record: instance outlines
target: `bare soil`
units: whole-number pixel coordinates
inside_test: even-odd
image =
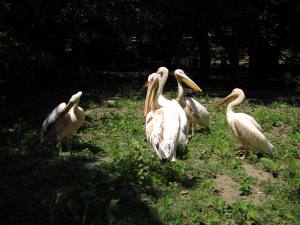
[[[258,169],[253,166],[254,165],[244,163],[244,164],[241,165],[243,169],[244,169],[248,176],[255,178],[259,182],[265,181],[269,180],[274,181],[273,175],[268,172],[261,170]]]
[[[217,175],[216,178],[216,189],[219,193],[223,199],[227,204],[232,204],[242,198],[240,189],[240,185],[231,178],[230,176],[226,175]]]
[[[265,200],[266,196],[259,188],[259,187],[255,185],[251,186],[252,192],[252,194],[248,196],[243,196],[240,190],[240,184],[234,181],[230,176],[226,175],[217,175],[215,180],[216,182],[216,193],[219,193],[223,200],[229,205],[243,199],[251,201],[257,204],[261,203]]]

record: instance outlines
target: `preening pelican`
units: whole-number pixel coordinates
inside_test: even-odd
[[[226,115],[229,126],[234,134],[243,146],[247,151],[253,151],[259,153],[266,153],[272,156],[273,152],[273,145],[269,142],[261,131],[262,131],[261,127],[254,118],[244,113],[237,113],[233,112],[233,107],[239,104],[244,100],[245,96],[243,90],[236,88],[229,95],[217,103],[216,106],[220,106],[226,103],[228,103]]]
[[[169,160],[173,162],[176,161],[176,154],[177,142],[179,141],[180,127],[180,120],[179,115],[175,108],[178,103],[174,100],[168,104],[164,106],[160,106],[158,100],[161,94],[164,83],[163,78],[157,73],[153,75],[153,79],[148,87],[146,99],[145,101],[144,116],[146,116],[146,133],[147,139],[151,144],[153,148],[156,152],[160,159],[165,159]]]
[[[168,107],[170,103],[174,109],[178,114],[180,123],[180,127],[179,140],[178,140],[182,145],[186,145],[188,141],[188,134],[187,136],[188,128],[187,118],[185,114],[185,113],[182,108],[178,103],[177,101],[171,100],[166,99],[163,95],[163,89],[168,77],[169,72],[167,68],[165,67],[161,67],[159,68],[158,68],[157,72],[152,74],[148,76],[148,80],[144,86],[147,86],[151,84],[155,75],[157,74],[161,76],[161,88],[160,93],[158,97],[158,102],[159,106]]]
[[[81,127],[83,123],[85,118],[85,114],[83,109],[79,105],[80,97],[82,96],[82,92],[78,92],[70,98],[68,104],[64,103],[59,104],[47,117],[43,123],[42,127],[41,136],[41,143],[49,139],[54,139],[59,143],[57,144],[59,151],[60,156],[62,152],[62,141],[67,141],[71,134]],[[69,149],[69,145],[68,146]]]
[[[206,108],[193,98],[189,97],[184,98],[184,90],[182,85],[182,81],[183,82],[193,89],[197,91],[202,92],[202,91],[198,85],[193,82],[184,72],[184,71],[180,69],[176,69],[174,73],[178,83],[178,93],[177,100],[185,112],[188,120],[189,130],[189,135],[193,136],[194,132],[194,125],[198,124],[208,129],[209,127],[209,113]]]

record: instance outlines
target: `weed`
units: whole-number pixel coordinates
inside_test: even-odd
[[[242,182],[240,186],[240,190],[242,191],[242,194],[247,196],[251,194],[252,192],[251,186],[255,183],[254,179],[250,177],[246,177],[243,182]]]

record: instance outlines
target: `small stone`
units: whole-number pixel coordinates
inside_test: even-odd
[[[182,195],[186,195],[190,193],[186,190],[183,190],[179,193]]]

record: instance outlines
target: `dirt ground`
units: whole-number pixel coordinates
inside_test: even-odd
[[[266,195],[260,190],[258,185],[252,185],[251,188],[251,194],[248,196],[242,195],[242,193],[240,189],[240,184],[229,176],[224,174],[225,175],[217,175],[215,179],[216,185],[216,191],[223,199],[227,204],[232,204],[238,201],[239,200],[245,199],[251,201],[255,203],[259,203],[263,202],[266,198]],[[248,176],[255,178],[259,184],[262,182],[270,180],[271,182],[275,182],[275,178],[269,173],[260,169],[255,168],[254,166],[243,162],[242,167]]]

